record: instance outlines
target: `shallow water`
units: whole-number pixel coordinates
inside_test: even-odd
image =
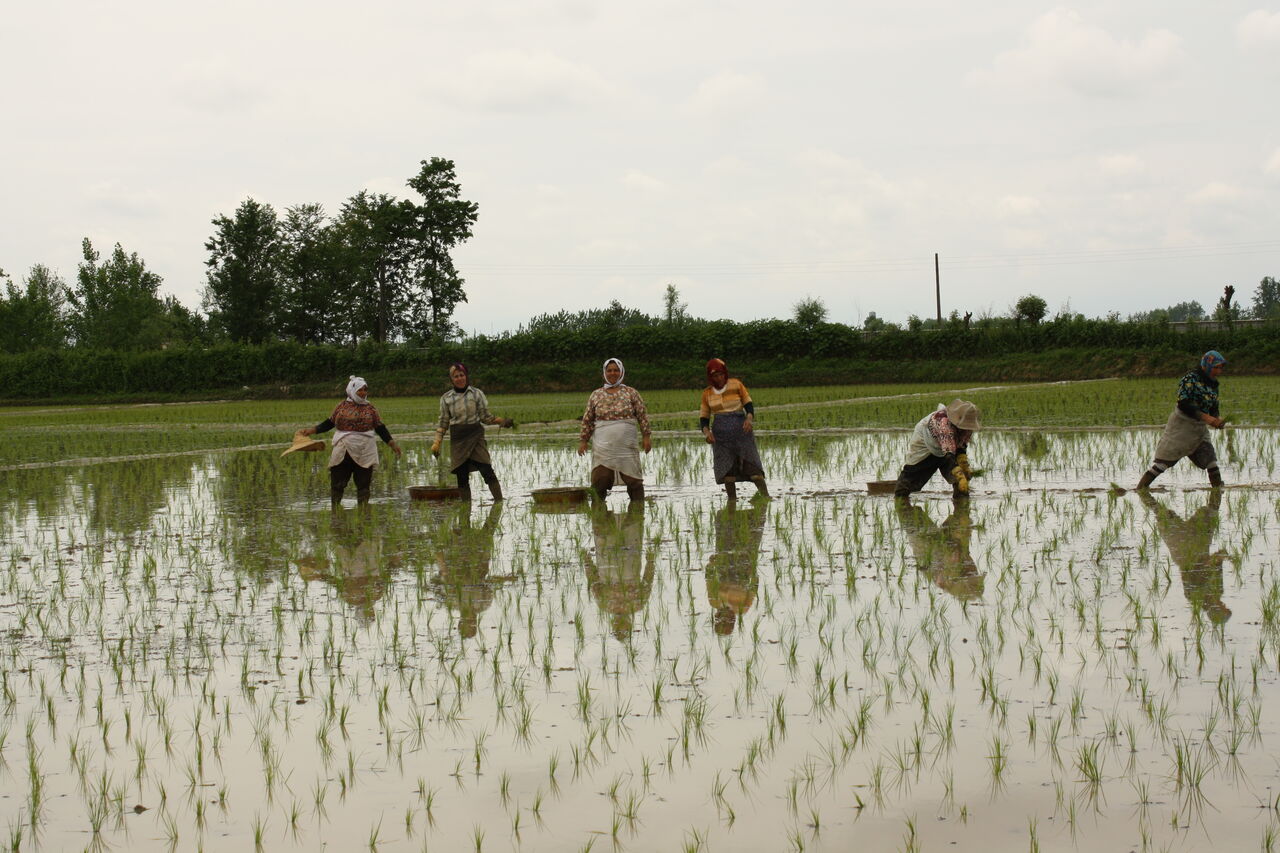
[[[646,462],[650,490],[643,511],[612,495],[607,513],[541,511],[527,499],[530,488],[583,481],[586,466],[566,440],[495,440],[490,447],[510,499],[495,510],[477,481],[475,506],[410,504],[404,488],[444,474],[419,442],[377,472],[371,511],[328,511],[324,456],[246,450],[3,473],[0,512],[9,535],[0,549],[0,840],[24,848],[265,849],[744,849],[1006,849],[1255,847],[1280,829],[1280,773],[1274,759],[1280,630],[1275,430],[1233,430],[1218,447],[1231,488],[1214,494],[1184,462],[1149,496],[1109,496],[1103,488],[1136,480],[1157,437],[1150,431],[1091,433],[989,432],[974,443],[972,459],[984,472],[967,507],[954,507],[938,481],[907,510],[865,494],[865,481],[894,477],[906,435],[760,435],[775,501],[729,507],[710,481],[709,449],[688,439],[663,438]]]

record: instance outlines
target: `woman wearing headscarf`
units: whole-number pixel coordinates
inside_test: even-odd
[[[354,477],[356,485],[358,505],[366,505],[369,501],[373,470],[378,465],[378,452],[376,438],[382,438],[399,458],[402,451],[383,423],[377,410],[368,400],[368,385],[362,377],[350,376],[346,388],[346,397],[326,420],[317,425],[300,431],[304,435],[323,433],[331,429],[335,429],[329,466],[331,485],[331,503],[335,508],[340,505],[347,484]]]
[[[450,366],[449,375],[452,386],[440,399],[439,419],[431,452],[438,457],[445,432],[450,435],[450,463],[464,500],[470,500],[469,472],[478,470],[496,502],[503,499],[502,489],[491,463],[484,428],[486,424],[497,424],[501,427],[514,427],[515,421],[498,417],[490,413],[484,391],[469,385],[469,371],[465,364],[457,362]]]
[[[651,449],[650,427],[645,404],[637,391],[623,383],[625,368],[618,358],[610,358],[603,365],[604,385],[591,393],[583,417],[577,454],[585,455],[589,442],[592,450],[591,486],[602,499],[619,479],[625,484],[630,500],[642,500],[644,496],[643,475],[639,453],[640,447],[647,454]],[[641,438],[637,444],[637,429]]]
[[[1219,415],[1218,378],[1227,362],[1217,350],[1210,350],[1203,355],[1198,366],[1183,376],[1180,382],[1176,404],[1168,419],[1156,450],[1154,462],[1142,476],[1136,488],[1145,490],[1157,477],[1184,457],[1208,474],[1210,485],[1217,488],[1223,484],[1215,450],[1208,438],[1208,428],[1222,429],[1225,422]]]
[[[706,369],[709,385],[702,393],[700,411],[700,429],[707,442],[712,445],[715,483],[724,485],[729,499],[736,500],[736,483],[745,479],[755,483],[759,496],[768,497],[768,491],[753,432],[754,408],[749,393],[741,381],[728,375],[727,367],[721,359],[713,358],[707,362]]]
[[[924,488],[935,472],[941,473],[944,479],[953,486],[953,496],[958,499],[969,495],[969,480],[972,474],[967,455],[967,448],[973,432],[981,428],[980,411],[973,403],[957,399],[948,405],[938,405],[937,410],[921,419],[914,428],[902,469],[895,488],[895,498],[903,499]]]

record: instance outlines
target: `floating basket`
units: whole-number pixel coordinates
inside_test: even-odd
[[[897,484],[897,480],[887,480],[885,481],[872,481],[867,483],[867,490],[870,495],[890,495],[894,493]]]
[[[535,504],[546,506],[574,506],[586,502],[589,497],[591,490],[587,487],[569,486],[538,489],[533,490],[532,495]]]
[[[461,489],[457,487],[411,486],[408,490],[411,498],[415,500],[448,500],[461,498]]]

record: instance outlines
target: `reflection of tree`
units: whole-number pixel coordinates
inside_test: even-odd
[[[951,514],[941,526],[937,525],[923,508],[899,501],[895,506],[899,520],[908,538],[918,570],[926,572],[937,586],[964,602],[981,597],[984,590],[984,576],[978,571],[970,551],[973,526],[968,503],[956,503]]]
[[[708,600],[713,610],[713,627],[716,634],[725,635],[731,634],[739,620],[754,603],[758,589],[758,565],[768,504],[756,504],[747,509],[740,509],[730,505],[718,510],[715,517],[715,550],[705,570]]]
[[[635,614],[641,612],[647,604],[653,585],[656,555],[651,552],[646,558],[644,546],[644,505],[634,501],[626,512],[614,513],[598,509],[593,512],[594,556],[584,551],[583,559],[589,590],[602,611],[609,615],[613,636],[624,643],[632,632]]]
[[[122,535],[129,535],[149,527],[152,517],[167,504],[171,492],[189,487],[197,463],[192,457],[176,456],[134,460],[127,462],[97,465],[87,468],[83,488],[87,496],[85,505],[89,506],[88,523],[91,529]]]
[[[1050,443],[1048,437],[1039,431],[1020,434],[1016,439],[1020,453],[1028,460],[1035,461],[1043,459],[1050,453]]]
[[[1157,530],[1164,541],[1172,559],[1179,566],[1185,595],[1194,612],[1203,613],[1215,624],[1225,623],[1233,615],[1222,599],[1224,589],[1223,564],[1228,557],[1224,552],[1211,550],[1219,522],[1222,497],[1222,489],[1211,489],[1207,503],[1185,520],[1144,490],[1138,492],[1139,498],[1155,515]]]
[[[459,614],[458,629],[460,636],[465,639],[473,637],[478,633],[479,616],[492,605],[497,587],[502,583],[514,580],[512,576],[489,576],[493,539],[503,507],[502,501],[493,503],[483,524],[479,528],[471,525],[471,502],[462,502],[456,509],[452,525],[441,531],[438,537],[436,559],[438,571],[431,584],[437,598]]]

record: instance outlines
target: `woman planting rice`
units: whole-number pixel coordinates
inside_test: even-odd
[[[636,390],[622,383],[625,372],[623,364],[618,358],[610,358],[603,364],[604,385],[590,394],[582,420],[578,455],[585,455],[589,442],[592,450],[591,486],[600,498],[604,498],[612,486],[620,479],[626,486],[629,498],[634,501],[644,498],[643,474],[639,453],[640,446],[646,454],[651,450],[650,426],[644,401]],[[638,447],[636,436],[637,428],[641,436]]]
[[[378,465],[378,452],[375,437],[382,438],[399,457],[402,451],[383,423],[377,410],[368,400],[368,386],[363,378],[351,376],[346,387],[346,397],[326,420],[314,427],[309,427],[299,431],[305,435],[313,435],[335,429],[329,466],[331,486],[331,503],[335,508],[340,505],[347,483],[354,477],[356,483],[358,504],[364,506],[369,502],[373,470]]]
[[[469,371],[465,364],[458,362],[450,366],[449,377],[453,387],[440,398],[439,420],[431,450],[438,457],[445,432],[449,433],[451,444],[450,465],[464,500],[471,500],[469,477],[471,471],[478,471],[496,501],[504,499],[500,484],[492,467],[483,425],[494,424],[510,428],[516,424],[512,419],[499,418],[489,412],[486,396],[481,390],[469,385]]]
[[[1215,349],[1203,354],[1198,366],[1183,376],[1180,382],[1176,404],[1168,419],[1156,450],[1153,464],[1141,477],[1137,489],[1146,489],[1157,477],[1184,457],[1207,473],[1211,487],[1223,486],[1215,450],[1208,438],[1208,428],[1222,429],[1225,422],[1219,415],[1218,377],[1226,364],[1225,358]]]
[[[754,409],[750,394],[740,380],[729,377],[725,363],[716,357],[705,365],[709,384],[702,394],[700,410],[700,428],[707,442],[712,445],[715,483],[724,485],[729,499],[736,500],[736,482],[749,479],[755,484],[759,495],[768,498],[768,491],[753,432]]]
[[[969,480],[972,475],[967,456],[967,447],[973,432],[980,428],[980,412],[973,403],[957,399],[947,406],[939,405],[936,411],[917,422],[909,443],[904,466],[896,483],[895,498],[904,499],[912,493],[922,490],[935,472],[940,472],[945,480],[953,485],[953,496],[957,498],[967,497],[969,493]]]

